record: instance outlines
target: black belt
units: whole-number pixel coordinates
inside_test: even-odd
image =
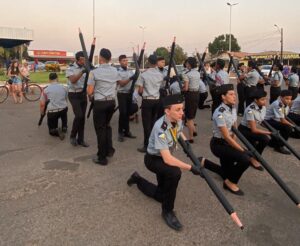
[[[223,145],[228,144],[225,139],[214,137],[213,136],[212,141],[217,144],[222,144]]]

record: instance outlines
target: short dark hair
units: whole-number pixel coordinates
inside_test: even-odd
[[[293,73],[297,73],[297,67],[296,66],[292,66],[291,71]]]
[[[105,60],[109,61],[110,60],[112,55],[111,54],[110,50],[105,48],[102,48],[100,51],[99,55],[105,59]]]
[[[57,73],[53,72],[49,74],[49,80],[51,80],[52,81],[57,79],[58,78]]]
[[[244,67],[244,63],[239,63],[238,65],[238,69],[240,69],[243,65]]]
[[[216,62],[212,62],[210,65],[211,68],[214,68],[216,66]]]
[[[148,57],[148,62],[153,65],[156,65],[157,61],[157,56],[153,54]]]
[[[218,65],[220,69],[224,69],[225,65],[225,61],[222,59],[217,59],[216,64],[217,65]]]
[[[248,67],[255,68],[256,66],[256,62],[251,60],[248,62]]]
[[[125,55],[120,55],[119,57],[119,61],[123,60],[121,59],[126,59],[128,57]]]
[[[82,57],[84,57],[84,55],[83,51],[78,51],[75,55],[75,57],[77,61]]]
[[[281,98],[282,97],[292,96],[292,91],[288,90],[282,90],[280,94]]]
[[[187,61],[187,62],[191,67],[192,68],[196,68],[197,66],[197,61],[195,57],[188,57],[186,61]]]
[[[158,56],[157,59],[157,61],[161,61],[166,59],[162,56]]]

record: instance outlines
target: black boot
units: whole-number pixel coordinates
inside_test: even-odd
[[[134,172],[127,181],[128,186],[132,186],[132,185],[137,183],[137,182],[140,177],[140,175],[136,172]]]
[[[163,211],[162,214],[162,216],[168,226],[173,229],[177,231],[180,231],[182,229],[182,225],[181,224],[177,218],[174,212],[172,211]]]

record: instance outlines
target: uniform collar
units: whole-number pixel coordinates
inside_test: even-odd
[[[168,119],[166,115],[164,117],[164,122],[168,123],[167,124],[167,129],[173,128],[173,126],[169,119]],[[178,122],[176,122],[176,128],[178,126]]]
[[[231,112],[233,108],[233,105],[232,108],[227,105],[223,102],[222,102],[221,106],[225,108],[227,110]]]

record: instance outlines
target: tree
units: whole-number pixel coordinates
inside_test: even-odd
[[[175,46],[175,50],[174,59],[176,64],[180,64],[184,62],[187,58],[187,54],[184,52],[183,48],[178,45]],[[161,56],[165,58],[166,62],[166,65],[168,65],[170,57],[170,53],[168,49],[164,47],[160,47],[156,49],[155,53],[157,56]]]
[[[224,35],[224,34],[215,38],[213,42],[212,43],[210,42],[208,46],[209,50],[210,53],[214,55],[220,52],[224,52],[229,50],[229,34]],[[241,49],[236,38],[235,39],[234,35],[231,35],[231,51],[240,51]]]

